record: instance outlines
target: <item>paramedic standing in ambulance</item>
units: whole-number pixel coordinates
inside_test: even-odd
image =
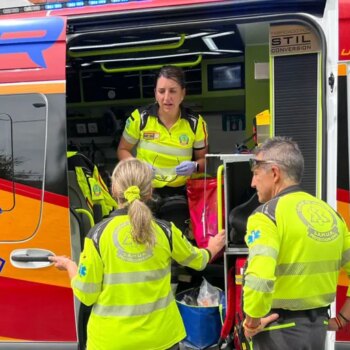
[[[136,158],[143,160],[151,166],[154,172],[153,186],[155,195],[165,198],[180,195],[186,196],[186,181],[192,174],[205,171],[205,155],[208,150],[208,141],[207,126],[202,116],[185,107],[182,103],[186,95],[185,82],[185,74],[181,68],[174,66],[163,66],[156,77],[155,96],[155,104],[134,110],[128,119],[116,153],[120,161],[132,157],[132,150],[136,147]],[[179,228],[183,230],[182,223],[174,221]]]
[[[223,230],[215,236],[210,238],[207,249],[200,249],[191,245],[184,235],[172,223],[154,219],[150,209],[145,203],[152,193],[152,171],[147,164],[136,159],[120,161],[112,173],[112,192],[119,206],[109,217],[92,228],[84,242],[84,249],[80,256],[79,267],[67,257],[55,256],[50,258],[58,268],[68,271],[75,296],[86,305],[93,305],[87,331],[87,350],[119,350],[132,349],[153,350],[178,349],[178,343],[187,335],[171,288],[170,277],[171,260],[173,259],[179,263],[197,270],[203,270],[211,258],[221,250],[225,243],[225,234]]]
[[[299,186],[304,168],[304,159],[298,146],[292,139],[284,137],[277,137],[267,140],[257,148],[251,164],[253,174],[252,187],[256,188],[259,201],[262,205],[255,210],[248,220],[245,240],[249,249],[248,262],[244,277],[243,300],[246,317],[243,324],[246,337],[252,338],[254,350],[270,350],[293,349],[321,350],[325,348],[329,306],[335,300],[339,270],[343,266],[350,276],[350,236],[345,222],[336,211],[323,201],[303,191]],[[341,328],[345,323],[340,314],[336,318]],[[344,312],[344,318],[350,319],[350,312]]]

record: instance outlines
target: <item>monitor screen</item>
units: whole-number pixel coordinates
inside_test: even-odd
[[[244,84],[243,79],[243,65],[240,63],[232,63],[228,64],[214,64],[208,65],[208,90],[211,91],[233,89],[239,89],[243,88]]]

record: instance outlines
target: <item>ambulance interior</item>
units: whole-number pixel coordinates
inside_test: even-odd
[[[253,118],[257,113],[269,108],[268,51],[268,22],[244,24],[214,24],[210,23],[167,26],[159,27],[102,29],[102,25],[93,31],[80,29],[79,24],[71,26],[73,34],[68,35],[67,74],[67,110],[68,144],[72,147],[76,146],[91,154],[94,162],[105,165],[109,172],[116,163],[116,150],[126,119],[135,108],[152,103],[154,99],[154,78],[157,71],[162,65],[175,64],[183,67],[186,75],[186,94],[185,104],[203,115],[208,125],[210,153],[234,153],[237,145],[253,133]],[[253,147],[252,141],[246,146]]]

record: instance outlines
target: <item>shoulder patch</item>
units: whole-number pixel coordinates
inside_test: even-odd
[[[156,104],[151,104],[139,109],[140,117],[140,131],[142,131],[145,127],[147,123],[148,119],[150,115],[157,115],[157,113]]]
[[[105,229],[108,224],[113,218],[108,218],[93,226],[95,227],[91,228],[87,235],[87,237],[91,239],[98,253],[100,254],[99,243],[103,230]]]
[[[269,201],[259,206],[253,213],[260,212],[264,214],[273,221],[273,222],[276,226],[276,215],[275,215],[277,204],[280,198],[284,196],[294,192],[298,192],[302,191],[299,185],[293,185],[282,191]]]
[[[162,229],[166,236],[169,242],[170,250],[171,251],[173,250],[172,233],[171,227],[171,223],[167,221],[158,219],[155,219],[155,221],[161,229]]]
[[[275,214],[278,201],[280,198],[281,197],[276,197],[274,198],[260,206],[254,211],[254,213],[259,212],[263,213],[264,214],[275,224],[276,224],[276,216]]]
[[[145,127],[146,126],[149,115],[148,110],[143,110],[140,114],[140,131],[142,131]]]
[[[181,110],[181,116],[189,122],[191,129],[195,135],[199,121],[199,117],[197,113],[194,112],[194,111],[187,107],[183,107],[182,105]]]

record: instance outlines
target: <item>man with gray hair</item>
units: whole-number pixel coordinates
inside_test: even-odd
[[[321,350],[325,348],[329,306],[335,299],[339,270],[343,266],[350,276],[350,238],[346,224],[339,214],[325,202],[303,191],[300,187],[304,166],[303,156],[296,142],[286,137],[275,137],[267,140],[256,149],[255,156],[251,161],[251,168],[253,173],[252,187],[256,188],[259,201],[262,205],[257,208],[248,219],[245,240],[249,249],[248,261],[244,276],[243,298],[245,317],[243,325],[246,337],[252,339],[254,350],[273,350],[294,349]],[[337,323],[333,330],[341,329],[350,318],[350,310],[343,309],[329,324]]]

